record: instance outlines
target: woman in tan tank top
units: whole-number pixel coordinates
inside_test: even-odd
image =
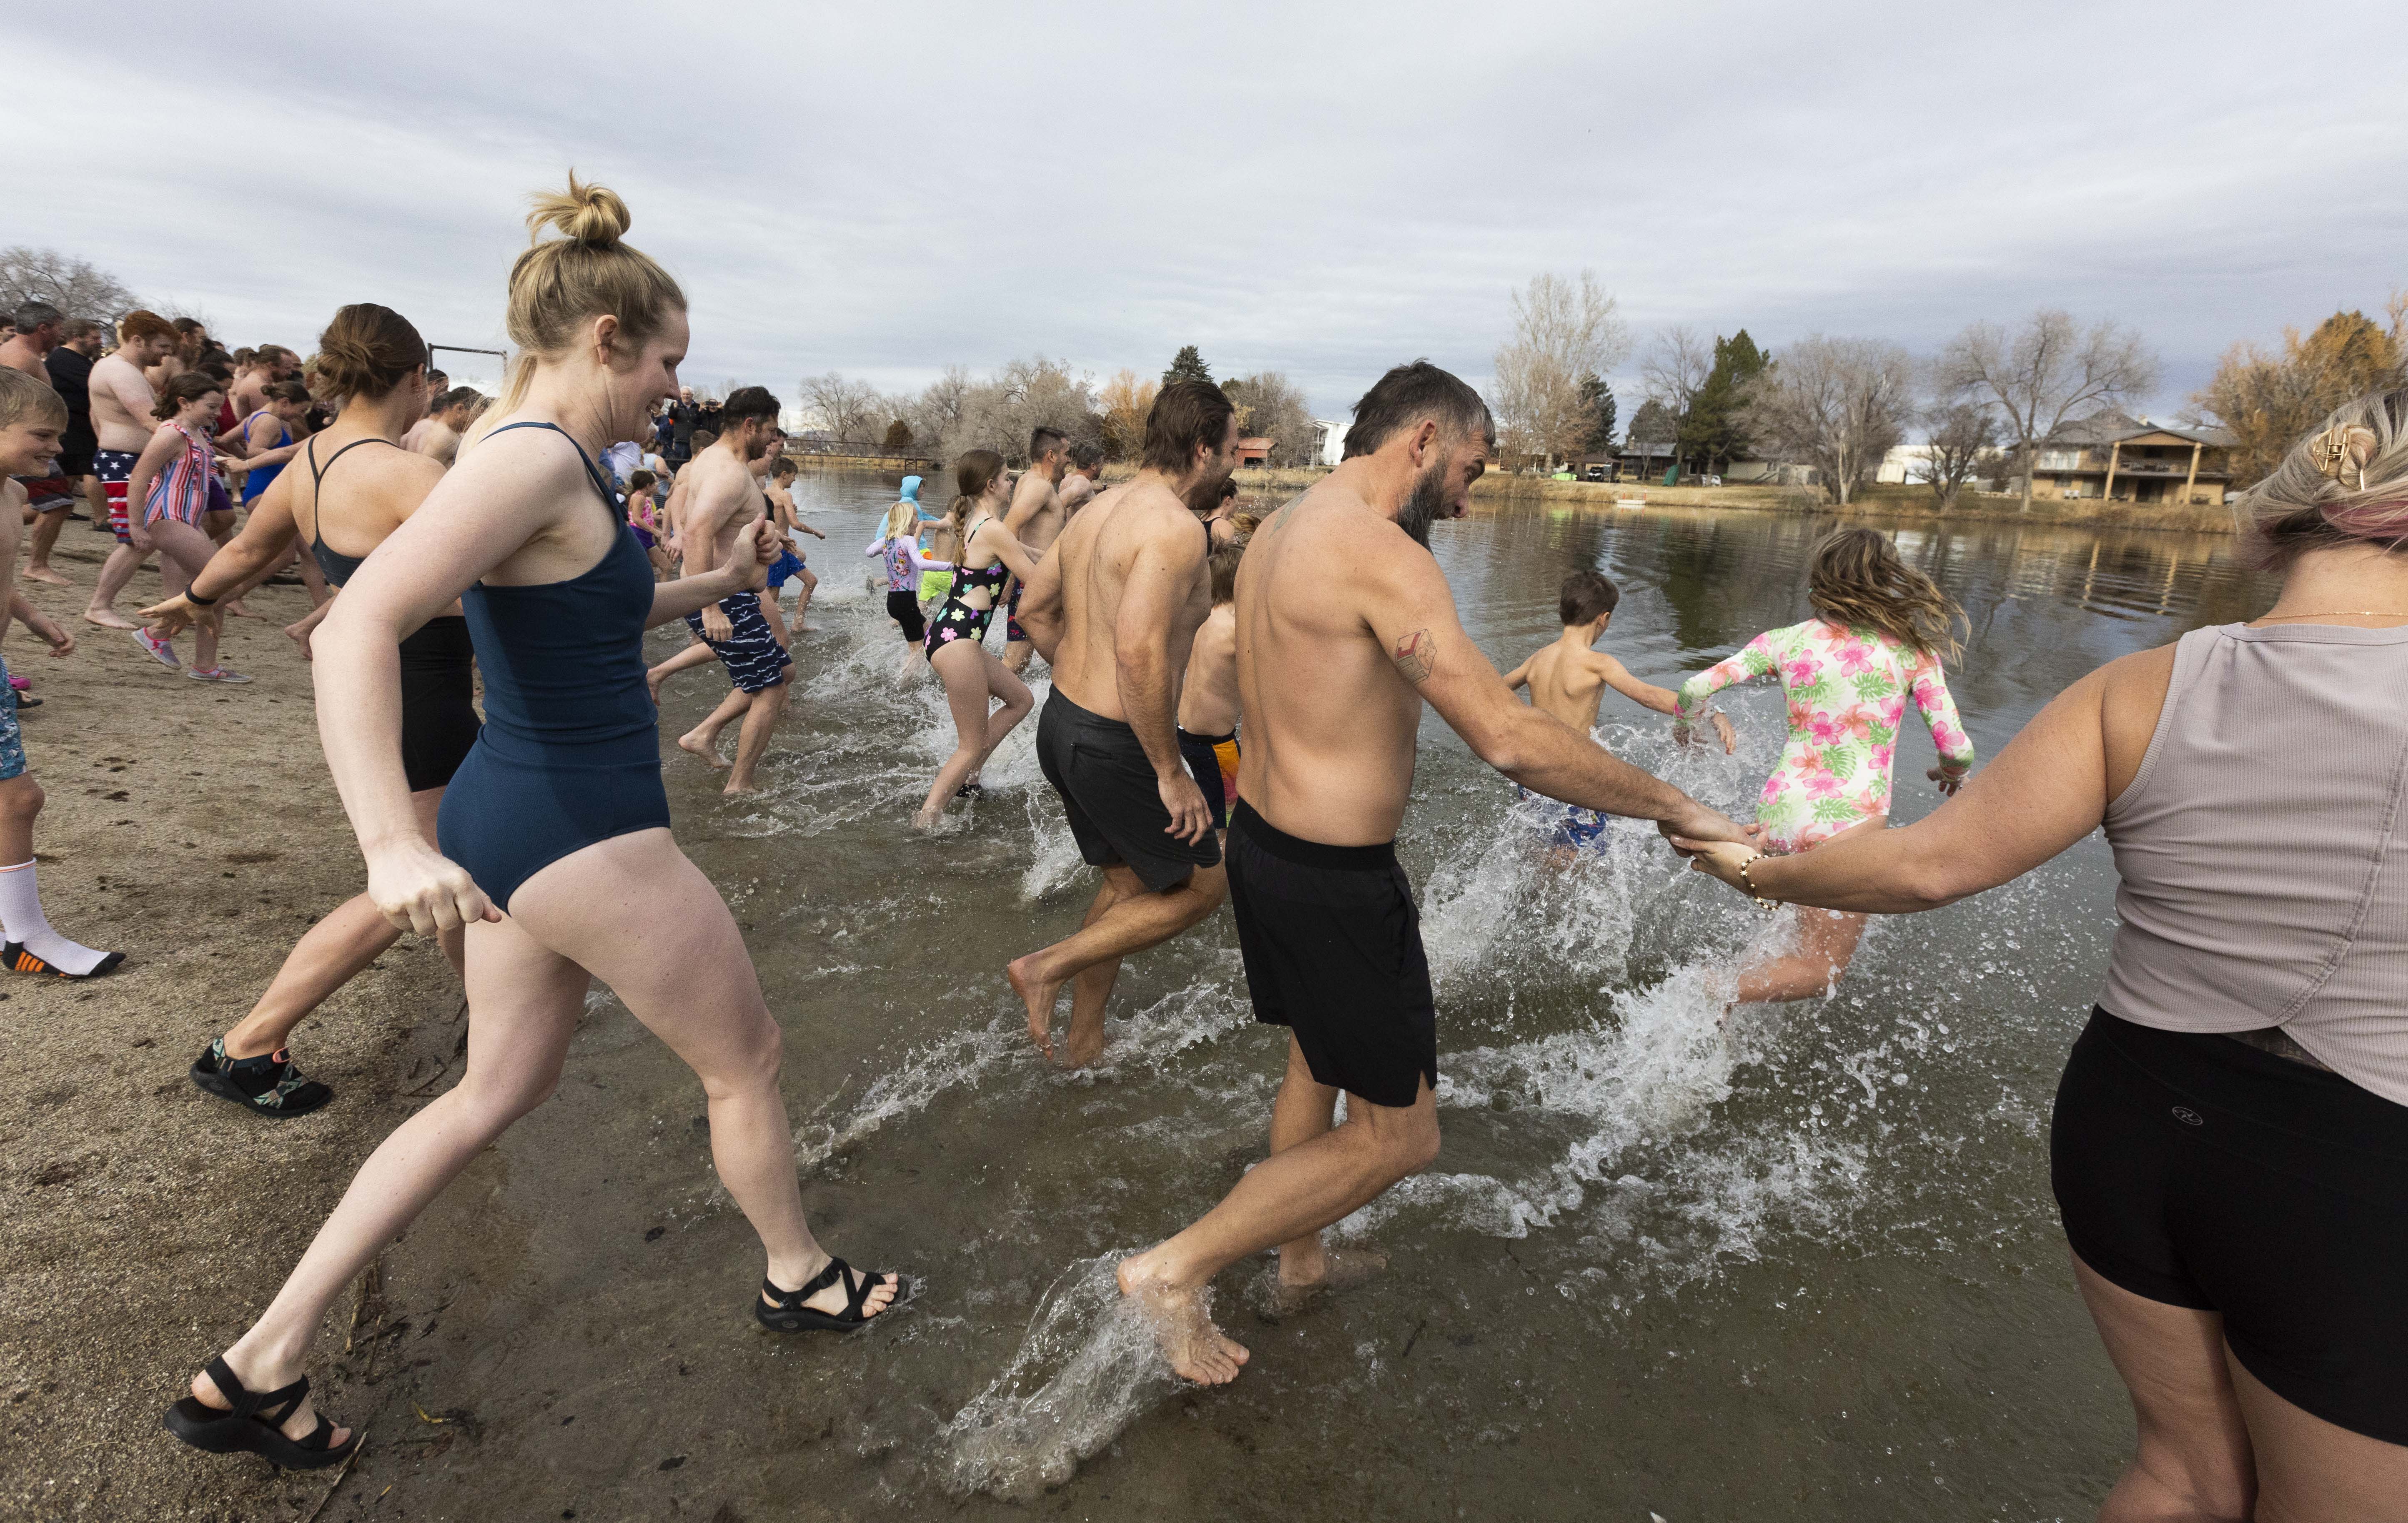
[[[2408,400],[2402,390],[2344,406],[2243,500],[2244,533],[2258,560],[2286,577],[2274,608],[2252,624],[2195,630],[2174,645],[2110,662],[2059,696],[1958,796],[1913,826],[1851,835],[1805,855],[1768,857],[1742,845],[1679,842],[1701,869],[1763,899],[1886,914],[1933,909],[2016,879],[2103,826],[2117,859],[2119,924],[2100,1003],[2071,1054],[2054,1108],[2051,1171],[2082,1293],[2137,1410],[2139,1450],[2101,1507],[2102,1520],[2192,1518],[2408,1520]]]

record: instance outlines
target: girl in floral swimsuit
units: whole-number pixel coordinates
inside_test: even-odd
[[[1677,699],[1676,736],[1724,686],[1777,675],[1787,697],[1789,740],[1759,798],[1756,820],[1766,827],[1766,849],[1780,853],[1806,851],[1851,828],[1880,828],[1889,812],[1894,753],[1910,697],[1932,735],[1941,764],[1927,774],[1945,795],[1955,793],[1975,758],[1945,684],[1941,655],[1956,654],[1952,628],[1962,613],[1925,575],[1905,565],[1887,538],[1869,528],[1837,530],[1814,546],[1810,562],[1810,600],[1817,616],[1802,624],[1760,634],[1738,654],[1688,680]],[[1729,995],[1732,1003],[1794,999],[1826,992],[1846,968],[1864,928],[1866,915],[1802,909],[1796,950],[1742,968]]]

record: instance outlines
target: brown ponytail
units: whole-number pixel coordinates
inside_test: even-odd
[[[331,400],[377,399],[388,395],[428,360],[428,350],[416,327],[392,309],[371,303],[355,303],[341,308],[319,337],[317,353],[311,363],[315,387]]]
[[[1810,553],[1809,593],[1811,604],[1828,622],[1846,627],[1873,627],[1920,654],[1953,661],[1960,649],[1954,629],[1961,623],[1971,631],[1962,610],[1922,572],[1906,565],[1888,538],[1868,527],[1836,529],[1818,542]]]

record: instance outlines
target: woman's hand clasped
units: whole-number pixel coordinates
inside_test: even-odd
[[[425,937],[478,921],[498,922],[502,917],[466,870],[423,842],[400,844],[369,856],[367,892],[382,914],[396,927]]]
[[[1742,892],[1754,897],[1754,890],[1742,875],[1742,869],[1766,855],[1756,846],[1745,842],[1726,841],[1707,841],[1676,835],[1670,838],[1674,847],[1689,858],[1692,870],[1709,875]]]

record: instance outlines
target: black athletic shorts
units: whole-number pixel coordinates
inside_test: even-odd
[[[399,646],[402,701],[402,754],[409,789],[414,792],[447,786],[474,744],[480,724],[474,706],[474,651],[465,616],[446,615],[431,619]]]
[[[1209,828],[1194,844],[1168,833],[1170,818],[1162,802],[1154,768],[1130,726],[1088,711],[1054,688],[1039,722],[1037,751],[1041,772],[1061,797],[1069,826],[1084,861],[1093,866],[1125,863],[1154,891],[1162,892],[1186,880],[1195,869],[1220,863],[1218,841]]]
[[[1228,840],[1229,893],[1255,1020],[1289,1027],[1316,1081],[1379,1105],[1403,1109],[1414,1104],[1422,1079],[1437,1084],[1434,997],[1410,884],[1390,844],[1340,847],[1298,839],[1275,828],[1240,797],[1232,810]]]
[[[2276,1394],[2325,1421],[2390,1444],[2408,1444],[2408,1110],[2330,1072],[2216,1035],[2162,1032],[2095,1009],[2060,1080],[2051,1136],[2052,1181],[2071,1249],[2102,1278],[2152,1301],[2222,1314],[2225,1338],[2241,1365]]]
[[[1220,747],[1235,743],[1235,732],[1216,737],[1198,736],[1181,728],[1176,733],[1183,761],[1197,783],[1211,814],[1211,821],[1214,830],[1226,830],[1231,792],[1224,771]]]
[[[886,605],[888,613],[900,625],[906,641],[915,645],[924,642],[925,631],[924,619],[915,594],[908,590],[888,592]]]
[[[70,427],[61,438],[56,470],[58,474],[73,480],[93,474],[97,445],[96,435],[88,429],[79,430]]]

